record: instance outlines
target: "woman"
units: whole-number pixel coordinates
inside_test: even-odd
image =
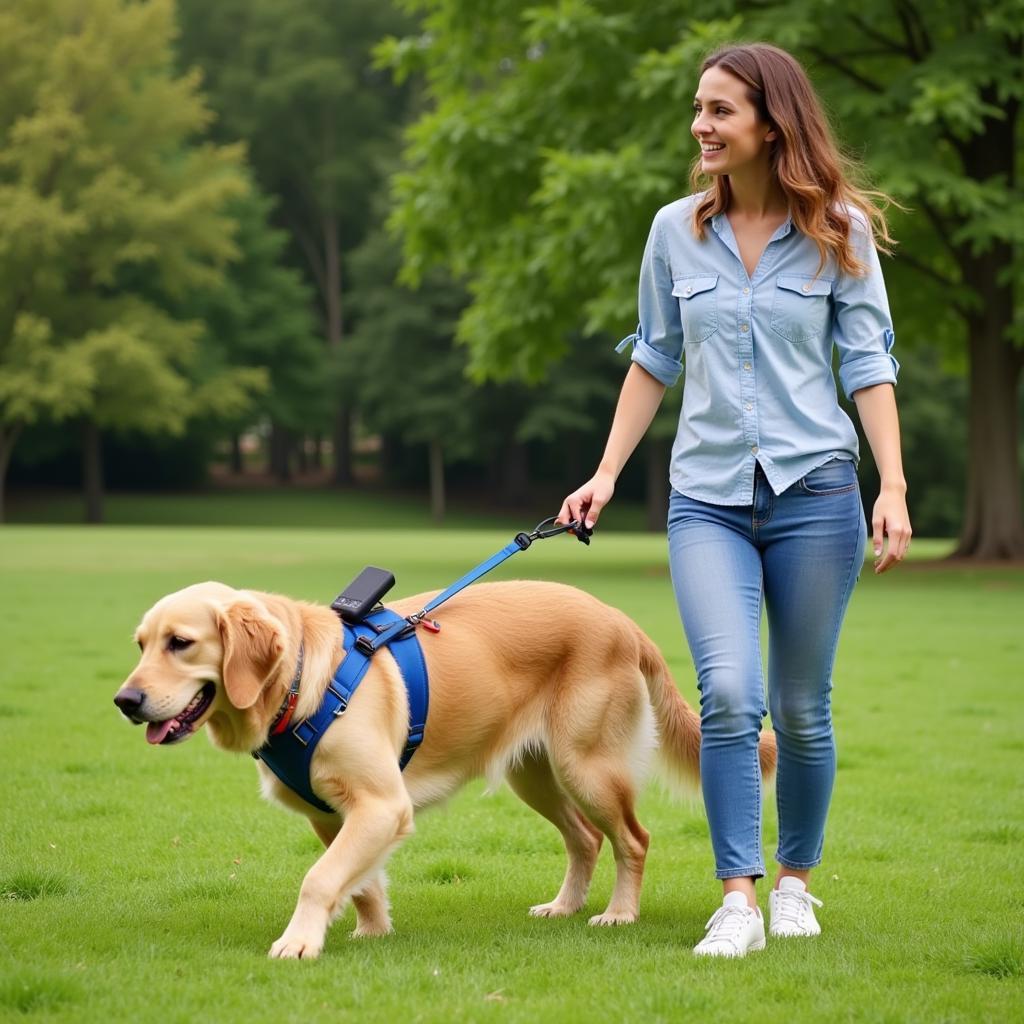
[[[566,498],[558,518],[596,523],[624,464],[649,426],[665,389],[686,369],[683,405],[672,455],[668,533],[672,578],[701,693],[702,783],[723,904],[712,917],[695,954],[737,956],[765,947],[765,926],[756,902],[755,881],[765,873],[761,847],[761,783],[756,743],[765,709],[759,634],[762,599],[769,625],[768,702],[777,739],[778,873],[769,901],[771,936],[808,936],[820,933],[807,885],[820,856],[836,765],[830,713],[831,674],[841,621],[864,558],[865,528],[855,472],[858,448],[854,426],[838,405],[832,369],[833,344],[838,348],[840,385],[852,396],[880,473],[881,489],[872,517],[875,573],[883,573],[904,558],[910,535],[894,388],[898,365],[890,353],[894,336],[876,248],[891,243],[883,216],[871,201],[881,197],[851,185],[808,77],[792,56],[773,46],[755,44],[724,48],[703,63],[691,131],[702,147],[692,182],[709,181],[710,188],[664,207],[655,217],[640,271],[638,331],[628,339],[634,349],[602,461],[593,478]]]

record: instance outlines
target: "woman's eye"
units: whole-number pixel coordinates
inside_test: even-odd
[[[194,642],[193,640],[183,637],[175,635],[170,638],[168,642],[168,649],[173,652],[176,652],[184,650],[191,646]]]

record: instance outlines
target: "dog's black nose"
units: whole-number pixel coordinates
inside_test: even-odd
[[[132,717],[141,707],[145,699],[145,694],[140,690],[130,687],[124,687],[114,696],[114,703],[122,713],[128,717]]]

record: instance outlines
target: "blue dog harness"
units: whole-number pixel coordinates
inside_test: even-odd
[[[423,740],[429,702],[428,674],[416,630],[420,624],[439,629],[425,617],[435,608],[515,553],[526,550],[533,541],[572,531],[582,543],[589,544],[592,530],[579,521],[553,526],[554,516],[538,525],[531,534],[519,533],[511,542],[432,599],[421,611],[405,618],[384,607],[372,612],[356,623],[342,622],[345,655],[325,693],[319,708],[309,717],[290,728],[284,728],[297,698],[302,669],[302,648],[290,692],[267,741],[252,755],[267,765],[282,783],[316,808],[327,813],[338,812],[315,795],[310,784],[310,764],[317,745],[329,726],[344,712],[368,669],[372,656],[383,647],[388,647],[396,661],[408,694],[409,710],[409,733],[399,761],[400,769],[404,769]]]
[[[382,609],[372,613],[356,625],[341,623],[345,655],[327,688],[319,708],[309,717],[282,732],[273,735],[253,755],[268,766],[282,783],[312,805],[327,813],[337,813],[335,809],[314,794],[310,782],[310,764],[317,745],[329,726],[345,712],[352,697],[368,670],[372,656],[382,646],[387,646],[397,663],[408,694],[409,708],[409,734],[399,762],[403,770],[423,740],[429,702],[428,672],[414,624],[388,609]],[[400,622],[405,629],[394,630]]]

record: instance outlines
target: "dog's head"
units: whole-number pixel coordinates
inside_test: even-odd
[[[195,585],[162,598],[145,614],[134,635],[141,651],[140,660],[114,698],[115,705],[135,724],[147,723],[146,736],[148,743],[166,745],[182,742],[209,721],[215,744],[234,749],[252,749],[260,743],[267,724],[265,690],[281,671],[285,647],[283,626],[257,595],[210,582]]]

